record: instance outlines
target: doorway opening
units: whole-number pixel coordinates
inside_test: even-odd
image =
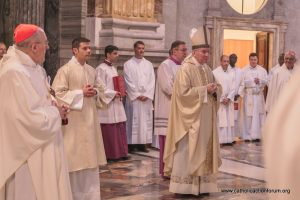
[[[223,40],[223,54],[229,55],[233,53],[237,55],[238,59],[236,65],[241,68],[249,64],[249,60],[248,57],[251,52],[257,52],[259,60],[258,64],[265,68],[268,72],[273,65],[272,61],[273,59],[272,51],[273,37],[273,32],[268,32],[252,30],[244,30],[228,29],[224,29]]]

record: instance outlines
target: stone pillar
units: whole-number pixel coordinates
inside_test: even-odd
[[[285,16],[284,12],[285,8],[285,1],[281,0],[275,0],[274,3],[274,12],[273,19],[276,20],[281,21],[285,21]]]
[[[178,39],[177,34],[178,19],[180,15],[180,13],[176,12],[174,12],[178,10],[178,0],[164,0],[163,3],[163,16],[165,24],[165,29],[168,30],[168,35],[169,36],[165,37],[165,48],[169,49],[173,41],[177,40]]]
[[[87,0],[78,1],[70,0],[60,0],[60,66],[64,64],[72,57],[71,44],[72,40],[77,37],[83,36],[84,38],[86,35],[86,25],[85,27],[86,22],[87,10]]]
[[[56,13],[59,13],[59,5],[60,0],[45,0],[45,14],[44,29],[48,39],[49,43],[49,49],[46,54],[46,60],[44,64],[44,67],[48,75],[53,79],[55,75],[60,64],[59,61],[59,45],[60,41],[59,20],[59,15]]]
[[[162,23],[164,22],[163,13],[163,0],[155,0],[154,11],[154,17],[158,22]],[[176,3],[176,1],[174,0],[173,1]]]
[[[12,34],[13,36],[13,31],[17,24],[24,23],[28,23],[35,24],[41,27],[44,27],[44,0],[5,0],[0,2],[1,18],[0,31],[1,37],[4,37],[7,44],[10,45],[13,43]]]
[[[103,60],[103,50],[106,45],[114,45],[118,47],[121,56],[119,58],[120,65],[122,65],[124,61],[133,55],[133,44],[138,40],[142,40],[145,44],[145,56],[153,62],[157,66],[164,58],[168,56],[168,51],[165,47],[165,28],[164,24],[157,22],[155,16],[159,16],[159,8],[156,8],[156,15],[155,12],[155,2],[158,3],[162,0],[90,0],[88,3],[88,16],[95,16],[86,18],[86,37],[90,39],[93,47],[93,54],[95,55],[91,61],[95,65]],[[95,9],[90,8],[95,4]]]

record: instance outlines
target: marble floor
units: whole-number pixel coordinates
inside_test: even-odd
[[[208,196],[201,197],[189,196],[176,196],[168,191],[169,181],[161,178],[158,173],[158,158],[159,154],[158,150],[151,149],[149,153],[140,153],[130,154],[131,158],[130,160],[111,163],[106,166],[101,168],[100,176],[101,186],[101,194],[102,200],[160,200],[184,199],[225,200],[254,200],[263,200],[268,199],[266,194],[262,193],[238,193],[224,192],[225,189],[243,189],[264,188],[265,185],[261,143],[245,143],[241,142],[232,146],[227,146],[221,147],[222,164],[218,177],[218,186],[223,192],[215,193]]]

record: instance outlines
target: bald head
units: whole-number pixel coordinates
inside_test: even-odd
[[[229,57],[226,55],[222,55],[220,59],[221,64],[221,68],[222,67],[224,71],[226,71],[229,65]]]

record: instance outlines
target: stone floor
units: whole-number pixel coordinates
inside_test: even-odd
[[[208,196],[202,197],[188,196],[182,197],[176,196],[168,191],[169,181],[161,178],[158,173],[158,150],[153,149],[148,153],[139,153],[131,154],[131,159],[126,161],[111,163],[101,169],[100,177],[101,185],[101,195],[102,199],[117,200],[161,200],[184,199],[225,200],[225,199],[234,200],[261,200],[268,199],[266,194],[262,193],[254,193],[250,192],[244,193],[222,192],[211,194]],[[218,177],[218,185],[221,190],[228,189],[245,189],[264,188],[265,186],[261,143],[241,143],[231,146],[225,146],[221,148],[222,164]]]

